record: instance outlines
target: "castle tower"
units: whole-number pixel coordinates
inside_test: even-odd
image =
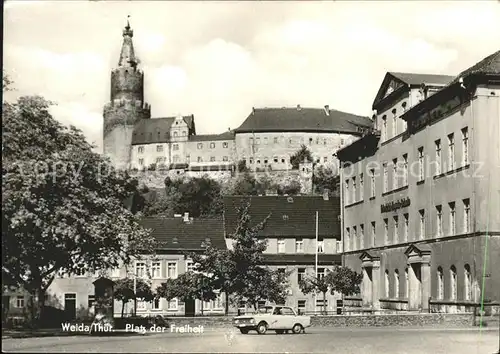
[[[148,119],[151,117],[150,110],[150,105],[144,102],[144,75],[142,71],[138,69],[138,61],[135,55],[132,40],[133,32],[128,21],[123,31],[123,43],[117,68],[112,71],[111,78],[110,102],[105,105],[103,114],[104,122],[103,130],[104,150],[104,154],[110,157],[114,166],[120,169],[127,169],[130,165],[132,138],[135,124],[142,119]]]

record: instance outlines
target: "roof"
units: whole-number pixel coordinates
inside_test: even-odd
[[[219,134],[215,134],[197,135],[192,135],[189,137],[189,141],[209,141],[230,140],[234,140],[234,130],[233,130]]]
[[[446,85],[452,81],[454,77],[453,76],[445,75],[428,74],[412,73],[388,72],[388,74],[392,75],[400,80],[405,83],[412,86],[420,86],[421,84],[432,85],[442,85],[442,86]]]
[[[500,75],[500,50],[485,58],[471,67],[465,70],[458,75],[452,83],[458,82],[459,78],[464,78],[468,76],[473,74],[494,75]]]
[[[141,225],[147,229],[152,229],[152,235],[158,242],[158,249],[168,249],[199,250],[203,249],[202,243],[207,241],[205,240],[210,238],[210,244],[214,247],[224,249],[226,246],[224,235],[223,220],[220,218],[195,218],[188,222],[184,222],[182,217],[176,218],[157,218],[145,218],[141,220]]]
[[[327,112],[326,108],[284,108],[258,108],[254,109],[242,124],[236,129],[236,133],[251,132],[305,132],[309,131],[320,132],[331,132],[348,133],[361,135],[357,128],[359,127],[372,127],[372,122],[369,118],[356,115],[331,109]]]
[[[141,119],[135,125],[132,140],[132,144],[162,143],[170,141],[170,128],[175,120],[175,117],[165,117],[161,118]],[[183,116],[183,120],[188,124],[188,129],[193,129],[194,123],[194,115]]]
[[[270,214],[271,214],[266,226],[259,235],[263,237],[315,237],[316,227],[316,211],[318,211],[318,235],[321,237],[340,237],[340,223],[339,219],[340,211],[340,199],[337,197],[329,197],[329,200],[324,200],[322,196],[296,196],[292,197],[282,196],[225,196],[223,200],[224,206],[224,220],[226,235],[229,238],[234,232],[238,223],[238,207],[245,205],[247,201],[250,201],[250,207],[249,211],[252,224],[255,225],[261,222]]]

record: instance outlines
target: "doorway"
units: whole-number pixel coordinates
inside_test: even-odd
[[[410,283],[409,296],[409,310],[422,310],[422,288],[421,267],[421,263],[415,263],[411,265]]]
[[[188,317],[194,317],[195,315],[195,301],[194,299],[190,299],[185,301],[185,316]]]
[[[66,320],[71,321],[76,319],[76,294],[74,293],[66,293],[64,299],[64,309]]]

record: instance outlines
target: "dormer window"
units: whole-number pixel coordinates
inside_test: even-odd
[[[175,137],[179,136],[178,135],[178,132],[174,132],[173,135]]]
[[[288,203],[293,203],[293,198],[292,197],[288,197],[287,200]]]
[[[182,131],[182,136],[186,136],[187,134],[187,132],[186,131]]]

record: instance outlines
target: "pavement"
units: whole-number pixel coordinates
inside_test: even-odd
[[[77,336],[29,338],[2,339],[2,352],[65,352],[104,353],[109,352],[188,353],[258,353],[262,352],[279,353],[337,353],[341,354],[364,353],[385,354],[389,353],[406,354],[450,354],[497,354],[500,348],[499,328],[478,329],[386,328],[320,328],[314,327],[307,329],[305,334],[291,334],[277,335],[271,331],[264,335],[259,335],[254,332],[244,335],[235,329],[204,329],[203,333],[172,333],[168,329],[163,333],[157,333],[134,336],[107,337]]]

